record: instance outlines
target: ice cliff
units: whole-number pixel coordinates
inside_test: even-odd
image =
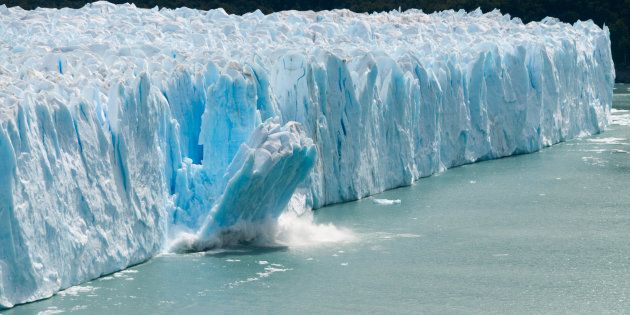
[[[529,152],[572,138],[602,131],[610,114],[614,76],[608,31],[588,21],[567,25],[550,18],[529,25],[495,11],[489,13],[449,11],[427,15],[419,11],[359,14],[344,10],[325,12],[283,12],[267,15],[257,12],[237,16],[218,11],[146,9],[97,1],[77,10],[0,8],[0,308],[48,297],[61,289],[139,263],[164,250],[197,250],[257,238],[259,227],[272,224],[283,211],[301,212],[333,203],[356,199],[406,184],[448,168],[472,162]]]

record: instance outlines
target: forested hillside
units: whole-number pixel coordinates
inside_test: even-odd
[[[266,14],[275,11],[295,9],[300,10],[323,10],[339,8],[346,8],[356,12],[368,12],[398,9],[418,8],[428,12],[450,9],[461,9],[472,10],[480,6],[484,12],[497,8],[504,12],[520,18],[525,22],[542,19],[547,16],[556,17],[565,22],[572,22],[591,19],[600,25],[606,24],[611,30],[613,56],[617,72],[617,81],[630,83],[630,0],[607,0],[603,1],[591,0],[445,0],[441,1],[429,0],[381,0],[377,1],[363,0],[298,0],[294,1],[274,0],[134,0],[125,1],[110,0],[115,3],[133,2],[137,7],[165,7],[174,8],[183,6],[205,10],[222,7],[229,13],[241,14],[259,9]],[[26,9],[32,9],[38,7],[80,7],[90,1],[80,0],[0,0],[8,6],[19,6]]]

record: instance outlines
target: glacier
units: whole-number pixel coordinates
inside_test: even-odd
[[[566,140],[603,131],[609,122],[615,74],[611,56],[609,31],[589,21],[566,24],[552,18],[526,24],[498,11],[447,11],[430,14],[415,10],[360,14],[345,10],[314,12],[287,11],[265,15],[258,11],[240,16],[226,14],[225,10],[147,9],[98,1],[79,9],[38,9],[30,11],[0,5],[0,270],[0,309],[48,297],[60,290],[142,262],[164,251],[195,251],[256,239],[283,214],[309,215],[311,210],[335,203],[359,199],[389,189],[412,184],[416,180],[459,165],[535,151]]]

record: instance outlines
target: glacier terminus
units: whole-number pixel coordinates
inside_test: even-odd
[[[419,179],[463,164],[533,152],[562,141],[603,131],[609,121],[615,75],[611,54],[609,30],[590,21],[566,24],[552,18],[526,24],[498,11],[447,11],[429,14],[416,10],[361,14],[345,10],[314,12],[287,11],[265,15],[258,11],[240,16],[226,14],[225,10],[145,9],[96,1],[80,9],[38,9],[30,11],[0,5],[0,309],[48,297],[60,290],[137,264],[165,251],[198,251],[254,240],[266,235],[283,213],[301,215],[330,204],[358,199],[390,189],[411,184]]]

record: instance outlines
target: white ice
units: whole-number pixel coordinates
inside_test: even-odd
[[[400,204],[402,200],[398,199],[385,199],[373,198],[372,200],[375,204],[384,205],[389,205]]]

